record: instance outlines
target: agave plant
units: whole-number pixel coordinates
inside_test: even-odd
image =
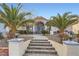
[[[2,23],[6,23],[4,24],[9,27],[10,29],[11,27],[11,32],[15,34],[17,29],[18,28],[30,20],[26,20],[26,16],[31,15],[32,15],[31,12],[24,12],[21,10],[22,6],[22,4],[17,4],[15,8],[13,5],[9,6],[8,4],[2,3],[4,4],[0,4],[0,5],[2,9],[0,11],[0,20],[4,22]]]
[[[53,16],[51,19],[53,20],[49,20],[47,23],[48,26],[53,26],[58,28],[61,34],[60,34],[63,39],[64,35],[64,30],[68,27],[72,25],[77,23],[78,21],[78,16],[76,15],[69,14],[72,12],[68,12],[66,13],[62,14],[64,15],[57,14],[57,16]],[[61,41],[62,43],[62,40]]]

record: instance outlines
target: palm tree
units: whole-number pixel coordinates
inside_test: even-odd
[[[52,24],[52,20],[50,20],[44,25],[47,25],[49,33],[50,33],[51,28]]]
[[[54,19],[48,21],[47,24],[49,26],[53,26],[58,28],[60,32],[61,37],[64,38],[64,30],[68,27],[78,22],[78,16],[76,15],[69,14],[72,12],[66,12],[68,13],[64,13],[63,15],[60,15],[58,12],[57,16],[53,16],[52,18]],[[61,41],[62,43],[62,38]]]
[[[15,7],[12,5],[10,6],[4,3],[2,4],[0,4],[0,5],[2,9],[0,11],[0,20],[4,22],[6,26],[9,26],[7,27],[11,28],[11,32],[15,34],[17,29],[18,28],[27,22],[29,21],[27,19],[26,21],[26,16],[31,15],[31,12],[25,12],[21,11],[22,5],[21,4],[17,4],[17,6]]]

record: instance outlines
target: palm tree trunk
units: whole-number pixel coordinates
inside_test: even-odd
[[[13,29],[12,27],[9,33],[8,38],[11,39],[15,37],[16,29],[14,26]]]
[[[64,43],[61,41],[63,41],[64,37],[64,30],[62,28],[60,31],[60,36],[61,38],[60,43]]]
[[[33,33],[33,24],[32,26],[32,35]]]
[[[50,34],[51,28],[51,26],[50,25],[48,30]]]
[[[12,31],[12,32],[14,35],[15,36],[16,31],[16,27],[14,27]]]

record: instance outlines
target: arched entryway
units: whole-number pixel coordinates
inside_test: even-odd
[[[41,34],[41,31],[44,30],[44,23],[41,21],[37,22],[36,21],[35,28],[37,34]]]

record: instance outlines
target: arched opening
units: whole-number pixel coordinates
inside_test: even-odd
[[[41,31],[44,30],[44,23],[42,21],[38,21],[37,23],[36,21],[35,28],[37,34],[41,34]]]

